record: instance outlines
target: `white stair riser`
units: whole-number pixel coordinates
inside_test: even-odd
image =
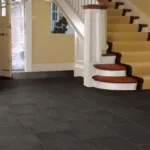
[[[137,83],[121,83],[123,84],[119,83],[110,83],[97,81],[93,80],[93,86],[96,88],[108,90],[111,90],[124,91],[124,90],[129,91],[137,90]]]
[[[108,57],[103,56],[102,55],[100,64],[115,64],[116,58],[116,56],[106,56]]]
[[[126,70],[124,71],[125,70],[121,71],[115,71],[103,70],[95,69],[96,71],[95,75],[106,76],[126,76]]]
[[[134,24],[140,24],[140,20],[138,19],[134,19],[133,25]]]
[[[148,27],[143,27],[142,30],[142,32],[148,32]]]
[[[117,8],[120,9],[124,9],[125,8],[124,5],[121,5]]]
[[[132,14],[132,12],[126,12],[126,15],[124,16],[131,16]]]

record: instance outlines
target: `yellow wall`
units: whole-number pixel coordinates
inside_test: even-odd
[[[60,63],[70,63],[74,62],[74,35],[66,35],[60,34],[62,35],[55,34],[51,34],[50,31],[50,5],[49,3],[44,1],[45,0],[33,0],[33,64],[41,64]]]
[[[150,0],[131,0],[130,1],[134,3],[132,4],[135,4],[140,10],[141,8],[141,12],[142,11],[149,16],[150,16]]]

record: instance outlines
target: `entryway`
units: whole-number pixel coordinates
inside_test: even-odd
[[[11,25],[12,29],[11,27],[12,45],[12,71],[15,72],[24,72],[25,68],[25,64],[24,60],[25,60],[24,56],[25,48],[25,10],[24,0],[12,0],[11,3]]]

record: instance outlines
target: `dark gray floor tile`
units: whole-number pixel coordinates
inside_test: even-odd
[[[139,98],[138,93],[134,94],[134,93],[130,95],[125,96],[125,94],[120,95],[119,96],[117,92],[117,95],[112,96],[113,99],[116,100],[121,103],[125,105],[128,105],[132,107],[148,105],[150,101],[149,102],[143,99],[144,98],[140,96]]]
[[[0,149],[1,150],[48,150],[46,149],[45,149],[43,145],[39,144],[35,144],[37,145],[30,145],[16,146],[12,146],[9,148]]]
[[[7,105],[22,104],[31,104],[36,103],[36,101],[33,97],[32,99],[32,96],[22,95],[5,95],[1,98],[5,99]]]
[[[80,99],[80,96],[75,96],[77,95],[71,94],[71,93],[67,91],[63,92],[64,91],[60,92],[62,91],[59,92],[59,91],[55,92],[51,92],[51,93],[54,97],[56,100],[71,100]]]
[[[1,95],[0,97],[0,105],[6,105],[7,101],[6,103],[6,99],[4,99]]]
[[[120,116],[123,116],[133,114],[140,114],[143,113],[139,110],[135,108],[130,106],[124,105],[121,104],[120,106],[120,104],[116,105],[115,106],[115,102],[114,104],[110,106],[106,106],[106,109],[109,110],[109,111],[114,113]]]
[[[6,127],[0,127],[0,133],[1,131],[0,138],[0,147],[7,147],[5,148],[12,146],[18,146],[31,145],[35,145],[40,144],[40,142],[38,138],[26,129],[24,127],[20,126],[10,126]]]
[[[21,125],[21,123],[19,119],[14,115],[9,113],[1,115],[0,116],[0,126],[4,126],[17,125]]]
[[[103,125],[98,125],[91,121],[86,119],[87,120],[81,120],[77,121],[79,120],[72,121],[72,124],[71,129],[73,133],[82,139],[88,139],[100,137],[105,137],[114,136],[117,134],[115,133],[109,129],[107,128]]]
[[[64,131],[62,132],[54,132],[39,134],[37,135],[38,137],[47,148],[51,150],[58,150],[56,149],[61,150],[96,150],[91,146],[86,143],[86,142],[79,139],[73,134],[69,131]]]
[[[136,107],[137,109],[146,113],[150,113],[150,105],[146,105],[148,106],[142,106]]]
[[[123,150],[128,149],[137,150],[135,146],[117,137],[118,134],[130,142],[141,146],[141,150],[148,150],[150,141],[150,134],[148,129],[150,125],[149,122],[149,111],[150,99],[149,101],[150,91],[125,92],[97,90],[93,88],[87,88],[82,85],[84,84],[76,83],[76,80],[60,78],[53,79],[23,80],[11,80],[5,81],[1,80],[0,89],[0,136],[5,138],[0,139],[0,150],[27,150],[25,149],[34,150],[54,150],[58,149],[65,150],[85,150],[94,150],[89,145],[80,139],[84,139],[99,138],[95,145],[98,143],[98,149],[106,150],[118,148]],[[48,147],[48,149],[44,149],[39,140],[31,132],[37,133],[41,136]],[[87,117],[81,114],[88,110]],[[24,126],[19,126],[20,122],[16,119],[18,118]],[[7,145],[11,145],[13,149],[8,149]],[[128,123],[125,119],[129,120],[132,123]],[[115,147],[116,143],[118,143],[118,147]],[[60,132],[51,132],[53,131],[62,131]],[[123,147],[119,148],[121,144]]]
[[[12,112],[9,106],[8,108],[8,105],[0,105],[0,116],[7,115],[7,114],[11,114]]]
[[[107,137],[95,139],[91,139],[87,141],[99,150],[141,150],[140,148],[135,145],[132,144],[127,141],[126,141],[120,137],[117,136],[113,137]]]
[[[129,141],[130,141],[135,144],[139,145],[148,144],[150,143],[150,131],[142,127],[132,123],[128,123],[130,124],[125,124],[115,125],[110,128],[121,136],[125,138]]]
[[[52,131],[52,129],[51,125],[54,124],[54,123],[51,118],[47,115],[41,114],[32,114],[28,115],[20,115],[19,117],[20,121],[24,124],[24,126],[31,130],[34,133],[39,133],[48,132]]]
[[[13,146],[17,146],[18,144],[18,142],[16,136],[1,136],[0,134],[0,150],[3,148],[8,148]]]
[[[65,101],[66,104],[73,109],[77,111],[84,112],[82,111],[94,110],[101,109],[101,107],[95,103],[91,101],[84,99],[80,98],[80,99],[71,100]]]
[[[41,114],[38,114],[34,115],[23,115],[19,116],[19,118],[24,125],[24,126],[28,128],[34,133],[40,133],[54,131],[61,131],[70,129],[70,122],[66,121],[64,121],[57,116],[57,114],[54,114],[54,116]]]
[[[150,130],[150,114],[144,113],[145,114],[133,115],[129,115],[124,117],[127,118],[127,119],[132,121],[146,128],[149,128]]]
[[[83,113],[77,112],[69,107],[51,107],[53,108],[48,108],[47,110],[50,116],[51,115],[56,114],[56,111],[58,115],[59,113],[60,119],[71,120],[76,120],[85,119],[86,117]]]
[[[3,127],[0,127],[0,136],[15,136],[18,137],[16,136],[28,135],[32,133],[30,132],[29,131],[29,130],[23,126],[7,126]]]
[[[33,114],[43,113],[44,114],[45,113],[44,109],[42,109],[36,105],[34,104],[29,104],[23,105],[19,104],[21,105],[17,104],[19,105],[14,105],[10,106],[11,109],[13,114],[18,115]]]
[[[40,145],[41,143],[39,139],[34,135],[31,133],[28,134],[16,136],[17,140],[17,144],[20,146],[29,145]]]
[[[146,146],[141,146],[142,150],[150,150],[150,145],[144,145]]]
[[[129,123],[128,122],[130,121],[125,120],[127,119],[121,118],[121,117],[110,112],[106,110],[98,110],[96,111],[90,111],[84,112],[85,114],[86,115],[90,117],[94,122],[107,125],[108,126],[115,124]]]
[[[68,105],[64,102],[66,101],[56,99],[55,97],[51,96],[47,97],[43,98],[45,99],[41,98],[42,99],[36,99],[36,104],[41,108],[45,108],[58,107],[64,106]]]
[[[51,127],[52,131],[59,131],[70,130],[71,128],[71,122],[70,121],[62,120],[53,120],[54,122],[55,123],[51,124]]]

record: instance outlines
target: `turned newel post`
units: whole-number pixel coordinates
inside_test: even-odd
[[[106,51],[107,47],[107,6],[103,4],[98,5],[94,4],[90,4],[92,5],[86,5],[82,7],[85,9],[85,23],[84,42],[84,85],[88,87],[92,87],[92,76],[93,71],[92,71],[94,62],[95,63],[101,63],[101,57],[103,52]]]

